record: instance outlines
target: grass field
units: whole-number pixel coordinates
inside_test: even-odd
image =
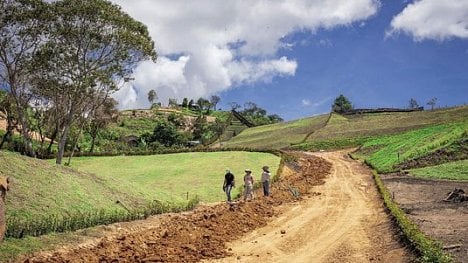
[[[225,197],[222,188],[225,170],[228,166],[235,174],[238,185],[232,195],[238,194],[242,186],[243,169],[248,168],[253,169],[255,178],[259,179],[262,165],[269,165],[274,174],[279,166],[280,158],[271,154],[246,152],[228,152],[190,153],[144,156],[92,157],[74,158],[71,168],[56,165],[51,161],[46,161],[29,158],[12,152],[0,151],[0,175],[11,177],[11,188],[6,199],[6,218],[21,218],[21,220],[31,220],[52,215],[66,215],[103,210],[125,210],[115,200],[119,200],[129,208],[134,208],[156,199],[163,201],[186,202],[186,193],[191,198],[197,195],[205,202],[224,201]],[[70,238],[66,233],[42,236],[38,238],[28,237],[21,239],[7,238],[0,246],[0,262],[4,262],[20,254],[50,247]]]
[[[289,146],[294,143],[299,143],[310,133],[322,127],[328,118],[328,114],[326,114],[297,120],[293,121],[255,127],[244,130],[240,134],[224,144],[227,147],[233,147],[242,146],[256,148],[275,148],[277,149]]]
[[[468,180],[468,160],[460,160],[462,161],[457,161],[434,166],[410,170],[410,173],[415,176],[423,178],[439,179],[458,180]]]
[[[463,106],[459,107],[430,111],[411,112],[379,113],[348,115],[343,116],[334,113],[325,127],[315,132],[308,138],[307,142],[312,142],[334,140],[342,140],[348,138],[358,138],[381,135],[400,133],[406,131],[438,124],[444,124],[465,121],[468,115],[468,106]]]
[[[158,199],[163,200],[185,200],[187,193],[191,196],[198,195],[204,203],[224,200],[224,194],[222,190],[225,168],[230,168],[237,177],[237,183],[241,184],[244,168],[253,169],[254,175],[259,179],[262,165],[269,165],[274,173],[279,165],[280,158],[271,154],[246,152],[212,152],[210,153],[188,153],[142,156],[91,157],[75,158],[72,163],[72,167],[80,171],[96,174],[107,185],[113,189],[119,189],[124,184],[126,194],[139,197],[146,200]],[[237,188],[235,194],[241,189]]]
[[[7,211],[7,217],[31,218],[49,214],[65,214],[78,211],[83,212],[104,209],[124,209],[115,201],[119,200],[126,206],[135,207],[156,199],[163,201],[184,202],[189,191],[189,198],[198,195],[204,203],[225,200],[222,190],[223,176],[227,166],[237,175],[239,185],[242,172],[245,168],[251,168],[258,178],[262,165],[269,165],[275,173],[280,160],[277,156],[263,153],[235,152],[191,153],[144,156],[92,157],[74,158],[72,162],[72,168],[57,166],[51,161],[45,161],[33,159],[9,152],[0,153],[0,175],[11,177],[11,190],[6,201]]]
[[[362,145],[359,151],[354,154],[355,157],[366,160],[367,162],[381,173],[394,171],[394,166],[404,161],[425,155],[445,146],[449,145],[458,139],[464,136],[468,133],[468,122],[461,123],[438,125],[414,130],[394,135],[379,136],[367,139]]]

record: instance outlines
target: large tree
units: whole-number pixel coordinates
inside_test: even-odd
[[[30,127],[29,104],[34,95],[31,89],[30,81],[31,71],[31,62],[37,50],[44,42],[44,34],[46,27],[45,19],[48,15],[48,11],[47,4],[39,0],[0,0],[0,85],[5,87],[9,93],[10,102],[13,104],[19,124],[24,146],[25,153],[31,156],[35,156],[35,152],[33,148],[30,136]]]
[[[51,102],[52,106],[60,108],[62,117],[58,133],[58,150],[56,163],[61,164],[70,128],[77,119],[93,111],[97,104],[94,99],[100,94],[109,94],[119,89],[119,84],[128,79],[137,63],[143,60],[150,59],[156,60],[156,54],[154,50],[154,44],[145,25],[137,21],[122,11],[120,7],[105,0],[64,0],[52,2],[51,7],[52,15],[48,24],[50,35],[36,59],[41,78],[50,85],[41,85],[38,91]]]
[[[210,102],[212,105],[214,110],[216,111],[216,105],[220,102],[221,98],[219,97],[220,96],[214,95],[210,97]]]
[[[156,91],[153,89],[151,89],[148,93],[148,100],[150,103],[151,104],[150,107],[150,109],[153,104],[155,100],[156,101],[158,98]]]
[[[352,105],[349,99],[343,95],[341,93],[335,100],[332,106],[332,109],[334,112],[341,113],[348,111],[352,109],[353,109]]]

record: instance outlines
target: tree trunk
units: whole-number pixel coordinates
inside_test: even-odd
[[[47,149],[47,153],[50,154],[51,154],[52,150],[52,146],[57,136],[58,132],[58,127],[56,127],[53,134],[52,135],[50,139],[50,141],[49,145]]]
[[[57,153],[56,164],[61,164],[64,155],[65,149],[66,144],[70,126],[69,124],[65,124],[63,130],[60,135],[58,143],[58,149]]]
[[[21,134],[23,138],[23,142],[25,149],[25,154],[31,157],[35,158],[36,154],[33,148],[32,141],[30,137],[29,130],[29,125],[27,121],[27,118],[22,111],[23,110],[19,110],[19,117],[21,125]]]
[[[94,150],[95,142],[96,136],[97,138],[97,133],[96,133],[92,135],[91,147],[89,151],[91,154]]]
[[[73,143],[72,150],[69,156],[68,160],[66,164],[66,166],[69,166],[71,162],[71,158],[72,158],[80,136],[84,125],[84,121],[83,120],[83,125],[81,125],[80,129]]]

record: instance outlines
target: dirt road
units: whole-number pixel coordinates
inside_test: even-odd
[[[372,262],[408,262],[410,257],[404,248],[397,242],[398,237],[394,236],[389,219],[383,208],[369,170],[363,167],[340,152],[317,154],[333,164],[332,170],[325,184],[313,188],[315,192],[320,193],[319,197],[310,198],[298,204],[291,205],[277,218],[266,226],[252,232],[241,239],[227,244],[234,256],[209,262]]]
[[[208,262],[407,262],[412,257],[397,240],[375,187],[369,170],[347,157],[344,152],[318,154],[320,158],[302,153],[296,153],[297,161],[284,166],[281,177],[272,187],[273,196],[268,198],[261,197],[260,192],[252,202],[239,201],[229,205],[223,204],[201,207],[192,212],[160,216],[156,224],[149,222],[148,228],[134,229],[122,226],[118,235],[106,235],[102,238],[82,245],[75,244],[56,251],[41,253],[25,258],[23,262],[197,262],[201,260]],[[302,198],[292,195],[292,188],[300,192]]]

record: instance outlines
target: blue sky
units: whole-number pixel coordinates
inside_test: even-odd
[[[243,6],[213,6],[210,1],[199,1],[207,4],[198,12],[197,5],[180,12],[180,6],[163,6],[170,10],[179,10],[169,17],[151,12],[152,16],[137,8],[124,7],[130,14],[147,23],[158,48],[158,38],[164,37],[159,51],[160,59],[156,66],[144,65],[136,73],[138,82],[117,96],[121,101],[134,95],[136,99],[126,107],[145,106],[144,97],[149,87],[155,87],[162,102],[169,97],[208,97],[217,93],[221,98],[220,108],[229,109],[228,102],[244,103],[252,100],[271,114],[278,114],[286,120],[296,119],[329,111],[334,98],[340,94],[347,96],[356,107],[406,107],[410,98],[415,98],[422,107],[430,99],[436,96],[438,106],[460,105],[468,102],[468,0],[445,1],[429,0],[415,1],[387,1],[357,0],[353,1],[333,1],[337,6],[311,4],[306,6],[295,0],[286,10],[310,9],[305,15],[282,10],[284,4],[278,7],[264,4],[260,1],[252,1],[263,8],[253,16],[252,22],[243,25],[241,21],[250,17],[239,11],[239,19],[235,19],[237,10]],[[222,12],[229,12],[234,18],[226,22]],[[346,11],[328,16],[323,13],[341,9]],[[167,28],[180,31],[182,36],[169,33]],[[283,18],[278,18],[277,13],[286,12]],[[167,27],[158,26],[158,21]]]

